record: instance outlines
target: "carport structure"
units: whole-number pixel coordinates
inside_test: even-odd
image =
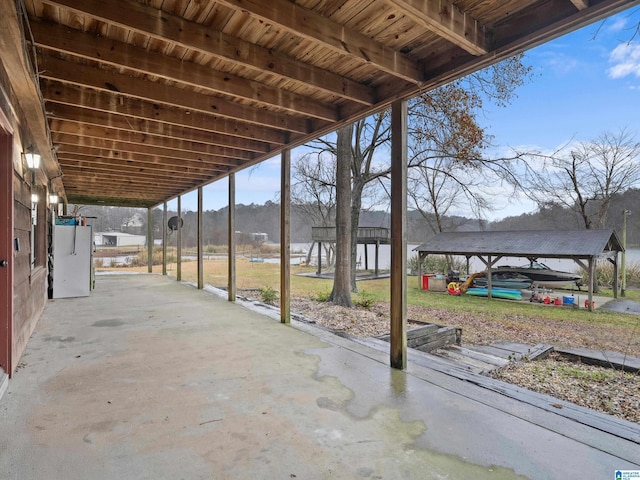
[[[218,180],[229,178],[230,232],[234,232],[235,172],[280,154],[282,161],[281,202],[281,298],[283,322],[289,322],[290,149],[387,107],[392,108],[391,366],[406,367],[406,101],[412,97],[576,29],[638,4],[638,0],[463,0],[454,2],[439,0],[216,0],[0,0],[3,27],[0,31],[1,64],[0,73],[0,262],[1,325],[0,366],[12,373],[46,302],[46,221],[53,206],[42,202],[34,209],[31,193],[37,190],[43,199],[53,192],[66,202],[154,208],[177,198],[179,210],[181,195],[197,189],[200,220],[202,215],[202,186]],[[235,299],[234,240],[230,235],[229,300]],[[43,165],[29,173],[24,152],[39,152]],[[31,210],[41,218],[37,233],[29,237]]]
[[[473,257],[477,257],[486,266],[489,296],[491,292],[491,268],[504,257],[521,257],[529,259],[547,258],[570,259],[580,266],[589,276],[588,291],[589,309],[593,304],[593,296],[596,262],[600,258],[605,258],[613,264],[614,272],[613,296],[617,299],[618,281],[618,253],[624,250],[614,230],[590,230],[559,231],[558,230],[500,231],[444,232],[436,235],[425,243],[415,248],[419,256],[418,279],[422,274],[421,267],[425,258],[430,254],[465,256],[468,260]]]

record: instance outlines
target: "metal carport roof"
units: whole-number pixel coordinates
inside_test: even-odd
[[[430,254],[462,255],[468,257],[477,256],[489,269],[504,256],[534,258],[568,258],[573,260],[589,273],[588,298],[588,305],[593,305],[593,298],[596,258],[606,256],[614,266],[614,297],[617,298],[618,283],[617,285],[618,271],[617,254],[624,249],[614,230],[551,230],[451,232],[440,233],[413,250],[418,252],[420,260]],[[419,261],[419,272],[421,276],[421,261]],[[491,283],[489,274],[489,290],[491,290]],[[582,260],[588,260],[587,265]]]
[[[424,254],[443,254],[473,256],[498,256],[560,258],[583,258],[596,257],[608,252],[619,252],[623,250],[620,240],[612,229],[606,230],[573,230],[561,231],[551,230],[503,231],[444,232],[436,235],[414,250]]]

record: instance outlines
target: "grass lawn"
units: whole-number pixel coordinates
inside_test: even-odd
[[[525,317],[535,316],[536,318],[579,323],[583,322],[617,326],[632,329],[637,328],[638,316],[621,314],[598,309],[590,313],[583,308],[563,308],[543,306],[526,302],[501,301],[469,296],[453,296],[436,292],[422,291],[419,287],[417,277],[408,277],[407,296],[408,305],[445,309],[455,313],[467,314],[471,312],[491,318],[502,318],[506,316]],[[241,290],[255,290],[270,287],[278,292],[280,288],[280,269],[278,264],[254,262],[250,262],[248,258],[239,257],[236,262],[237,288]],[[332,290],[332,279],[321,279],[297,275],[301,273],[315,272],[315,267],[291,266],[291,296],[298,297],[315,298],[325,296]],[[204,283],[217,287],[226,287],[228,282],[228,264],[225,256],[221,258],[204,261]],[[390,294],[389,278],[383,279],[358,281],[359,294],[371,297],[378,302],[389,302]],[[197,263],[193,261],[183,261],[181,267],[183,281],[197,282]],[[626,292],[625,300],[640,301],[640,290],[631,289]],[[114,270],[147,272],[147,266],[133,268],[109,268],[103,270]],[[176,276],[176,263],[167,265],[167,273],[172,276]],[[599,296],[613,296],[611,290],[603,289]],[[157,265],[153,267],[153,273],[161,273],[161,266]],[[580,298],[586,298],[586,292],[580,292]],[[359,295],[354,295],[354,301],[358,301]]]

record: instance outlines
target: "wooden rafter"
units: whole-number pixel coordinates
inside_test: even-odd
[[[100,0],[52,0],[48,2],[94,18],[156,39],[174,43],[185,48],[197,50],[238,65],[269,73],[304,85],[312,83],[320,90],[354,101],[358,101],[372,104],[375,95],[369,88],[328,71],[298,62],[274,51],[263,48],[221,32],[216,32],[202,25],[164,12],[132,0],[112,0],[107,3]]]
[[[637,4],[640,0],[512,0],[508,2],[437,0],[164,0],[31,0],[24,3],[29,20],[12,13],[7,29],[0,29],[3,67],[10,69],[8,90],[20,96],[37,96],[36,102],[18,102],[26,114],[25,131],[38,133],[33,145],[51,150],[44,155],[47,175],[71,201],[115,202],[119,205],[149,206],[204,185],[272,157],[389,106],[490,65],[513,54]],[[44,99],[45,133],[32,109]],[[26,51],[36,53],[38,77],[30,74]],[[8,13],[16,11],[14,3],[0,0]],[[16,76],[15,69],[27,72]]]
[[[417,23],[434,32],[471,54],[476,55],[485,55],[488,51],[485,27],[466,13],[461,11],[453,2],[442,0],[385,0],[412,18]]]
[[[89,123],[78,123],[71,121],[61,121],[57,120],[51,122],[51,131],[55,134],[75,135],[79,137],[99,139],[108,139],[120,142],[149,146],[157,146],[182,151],[205,153],[210,153],[212,147],[219,146],[240,149],[244,152],[250,152],[258,154],[267,153],[268,149],[265,144],[229,136],[213,135],[196,139],[185,136],[156,135],[123,129],[119,129],[93,125]]]
[[[571,1],[578,10],[583,10],[589,7],[589,0],[571,0]]]
[[[269,23],[277,25],[302,37],[316,41],[338,53],[351,57],[356,61],[374,64],[383,71],[392,75],[414,83],[421,83],[423,79],[422,69],[415,60],[377,42],[368,37],[345,27],[308,9],[302,7],[288,0],[270,0],[266,2],[262,0],[223,0],[219,2],[229,7]]]
[[[232,120],[179,108],[147,102],[130,98],[125,101],[119,101],[116,94],[87,89],[83,90],[63,85],[44,82],[42,93],[45,100],[52,103],[46,107],[52,115],[63,118],[72,117],[82,122],[96,121],[95,125],[105,125],[116,128],[116,124],[123,125],[124,129],[149,133],[165,127],[150,125],[144,121],[174,125],[194,132],[194,136],[198,137],[200,131],[208,138],[214,138],[210,131],[220,135],[244,138],[281,146],[286,143],[287,135],[281,131],[267,127],[256,129],[243,122]],[[98,115],[98,112],[117,115]],[[178,136],[188,135],[185,133]]]
[[[216,72],[205,66],[195,63],[190,63],[187,69],[184,61],[122,42],[53,24],[35,20],[30,23],[36,45],[42,48],[76,56],[88,60],[96,60],[103,64],[118,68],[123,67],[136,72],[177,82],[196,88],[206,90],[219,95],[228,95],[229,85],[233,84],[235,97],[259,104],[274,107],[297,114],[304,114],[317,119],[333,121],[337,119],[336,106],[330,105],[237,76],[224,72]]]
[[[156,144],[150,145],[117,141],[112,139],[84,137],[68,134],[53,134],[53,141],[55,146],[62,145],[72,145],[122,151],[126,152],[147,154],[152,156],[172,158],[195,161],[204,165],[210,164],[215,166],[220,163],[226,163],[230,158],[235,159],[231,164],[235,166],[239,163],[235,160],[245,161],[254,159],[251,153],[242,150],[219,147],[210,147],[207,152],[194,152],[189,150],[177,148],[167,148]]]
[[[289,114],[272,112],[264,109],[254,108],[217,97],[158,82],[150,82],[142,78],[113,72],[87,65],[73,63],[50,56],[44,56],[39,58],[40,78],[54,80],[64,83],[106,92],[114,92],[117,96],[130,97],[155,104],[159,103],[202,113],[231,119],[242,118],[244,122],[260,126],[266,126],[303,134],[309,133],[311,127],[306,119],[293,117]],[[126,98],[120,103],[128,102]]]

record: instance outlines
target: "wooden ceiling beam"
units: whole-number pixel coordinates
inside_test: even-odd
[[[139,182],[123,176],[91,172],[92,171],[75,171],[64,176],[65,180],[70,183],[70,188],[89,185],[102,184],[101,191],[110,195],[114,192],[120,192],[126,195],[136,192],[151,192],[156,196],[161,197],[174,192],[180,192],[184,187],[180,185],[176,185],[156,186],[150,183],[146,184]]]
[[[133,162],[130,160],[122,160],[118,158],[110,158],[91,155],[94,150],[81,149],[83,150],[74,150],[72,146],[66,151],[62,151],[58,153],[58,160],[61,164],[65,161],[101,163],[107,165],[111,168],[131,168],[133,173],[137,169],[154,170],[164,172],[169,175],[180,175],[188,177],[201,178],[208,177],[215,173],[226,173],[230,170],[227,168],[217,168],[200,164],[194,166],[193,162],[185,162],[177,163],[161,158]]]
[[[233,85],[234,96],[269,107],[276,107],[298,115],[305,115],[327,121],[334,121],[339,116],[335,107],[321,102],[223,72],[216,71],[206,66],[188,62],[105,37],[99,36],[32,18],[30,24],[36,45],[43,48],[95,61],[118,68],[123,67],[147,75],[159,77],[195,88],[205,89],[219,95],[228,95],[230,85]]]
[[[173,184],[168,182],[162,183],[157,183],[143,176],[137,177],[129,176],[116,172],[105,172],[97,168],[78,167],[68,166],[69,172],[64,175],[65,182],[72,180],[75,185],[91,183],[97,178],[103,179],[105,184],[121,185],[126,189],[130,187],[153,192],[161,192],[168,189],[172,191],[179,190],[186,190],[209,180],[193,181],[189,183],[174,182]]]
[[[150,134],[80,123],[67,120],[53,120],[50,124],[50,130],[53,134],[70,135],[86,138],[112,140],[118,142],[130,143],[139,145],[154,146],[189,152],[208,154],[216,147],[226,147],[239,149],[246,146],[237,139],[232,138],[232,141],[222,145],[216,142],[205,143],[188,139],[176,138],[160,135],[150,135]],[[245,152],[256,153],[266,153],[266,150],[253,150],[245,148]]]
[[[445,0],[385,0],[390,4],[397,8],[418,24],[456,45],[474,56],[480,56],[488,53],[488,44],[485,27],[466,13],[462,11],[452,2]]]
[[[506,17],[492,26],[492,43],[497,55],[504,56],[516,53],[526,47],[531,48],[582,27],[593,22],[620,12],[629,8],[630,2],[626,0],[602,0],[598,2],[589,2],[588,8],[582,9],[576,15],[576,4],[564,0],[549,0],[532,4]]]
[[[109,188],[109,185],[104,185],[100,178],[95,177],[88,177],[83,180],[71,177],[68,179],[70,183],[69,188],[69,193],[72,194],[76,191],[80,193],[89,190],[99,189],[102,195],[113,197],[119,196],[126,198],[136,197],[142,199],[148,198],[150,196],[163,198],[166,194],[168,198],[180,193],[179,189],[170,189],[159,191],[157,189],[137,188],[134,186],[123,183],[122,186],[114,187]]]
[[[266,2],[262,0],[219,0],[218,2],[244,14],[285,29],[303,38],[319,42],[328,48],[342,55],[346,55],[363,64],[374,64],[381,70],[389,74],[417,84],[422,82],[424,73],[418,63],[407,56],[390,48],[380,44],[371,38],[359,33],[313,11],[298,5],[288,0],[270,0]]]
[[[179,158],[161,157],[146,154],[125,152],[114,150],[72,145],[59,145],[57,149],[59,155],[72,153],[79,155],[85,155],[90,157],[119,159],[125,161],[147,163],[166,165],[183,165],[193,169],[213,170],[217,171],[224,170],[224,163],[207,164],[204,162],[196,162],[185,160]],[[235,161],[230,161],[228,167],[235,167],[243,165]]]
[[[172,182],[167,177],[160,174],[138,173],[132,176],[132,173],[123,169],[111,169],[107,167],[99,168],[91,166],[88,167],[80,164],[76,164],[72,162],[64,162],[65,171],[64,178],[75,176],[90,175],[99,175],[103,178],[121,179],[125,179],[142,184],[146,184],[151,185],[160,190],[164,189],[168,187],[174,188],[190,188],[195,182],[190,182],[178,181]]]
[[[210,182],[223,176],[214,174],[207,177],[187,177],[183,178],[178,174],[164,171],[146,170],[142,171],[138,168],[123,166],[111,166],[80,160],[81,161],[71,160],[63,157],[60,163],[64,170],[65,183],[67,173],[90,173],[93,175],[100,175],[107,176],[111,175],[120,176],[124,178],[130,178],[135,182],[156,187],[160,190],[170,187],[180,188],[187,190],[196,185]]]
[[[571,1],[578,10],[583,10],[589,7],[589,0],[571,0]]]
[[[287,142],[287,135],[282,131],[265,127],[260,128],[237,121],[177,108],[155,104],[135,99],[129,99],[125,102],[120,102],[118,97],[114,94],[87,89],[82,89],[53,82],[44,81],[40,87],[45,100],[66,105],[82,107],[82,109],[73,109],[77,113],[82,110],[82,117],[95,117],[92,110],[118,115],[109,117],[114,121],[106,124],[107,116],[101,115],[98,125],[109,126],[126,123],[125,129],[149,133],[157,130],[161,136],[170,128],[161,125],[149,125],[146,121],[176,125],[183,132],[191,132],[199,139],[198,132],[202,133],[204,137],[214,139],[219,136],[232,136],[268,144],[283,145]],[[54,106],[56,115],[62,115],[67,109]],[[186,134],[181,134],[178,138],[187,138]],[[53,108],[48,104],[47,111]],[[118,117],[124,115],[134,118]]]
[[[126,152],[150,155],[155,157],[176,158],[198,162],[209,165],[216,165],[220,156],[226,164],[228,158],[233,158],[238,160],[249,161],[253,159],[253,155],[249,152],[221,147],[211,148],[209,152],[205,153],[188,151],[188,150],[169,148],[163,147],[156,144],[143,144],[123,142],[111,139],[103,139],[66,134],[54,133],[53,138],[54,149],[59,145],[72,145]]]
[[[272,50],[260,47],[197,23],[186,20],[133,0],[111,0],[107,2],[100,0],[47,0],[47,3],[69,9],[82,15],[87,15],[99,21],[115,25],[157,39],[173,43],[185,48],[197,50],[228,62],[297,82],[302,85],[312,84],[318,89],[330,94],[369,105],[375,104],[375,93],[368,87],[328,71],[295,60]]]
[[[110,197],[101,193],[97,193],[92,195],[87,195],[83,193],[75,193],[72,195],[67,195],[68,202],[69,204],[92,205],[98,205],[120,207],[149,208],[158,205],[165,200],[161,197],[140,196],[140,198],[134,198],[126,196]]]
[[[192,111],[233,119],[241,118],[245,122],[261,127],[265,126],[303,134],[309,133],[312,129],[312,121],[306,117],[298,117],[282,112],[273,112],[263,108],[257,108],[233,102],[214,96],[202,94],[189,89],[146,80],[141,77],[135,77],[61,59],[48,55],[39,55],[38,65],[40,70],[40,77],[82,87],[87,87],[105,92],[112,92],[117,96],[122,97],[122,102],[128,102],[129,97],[153,103],[159,103]]]

